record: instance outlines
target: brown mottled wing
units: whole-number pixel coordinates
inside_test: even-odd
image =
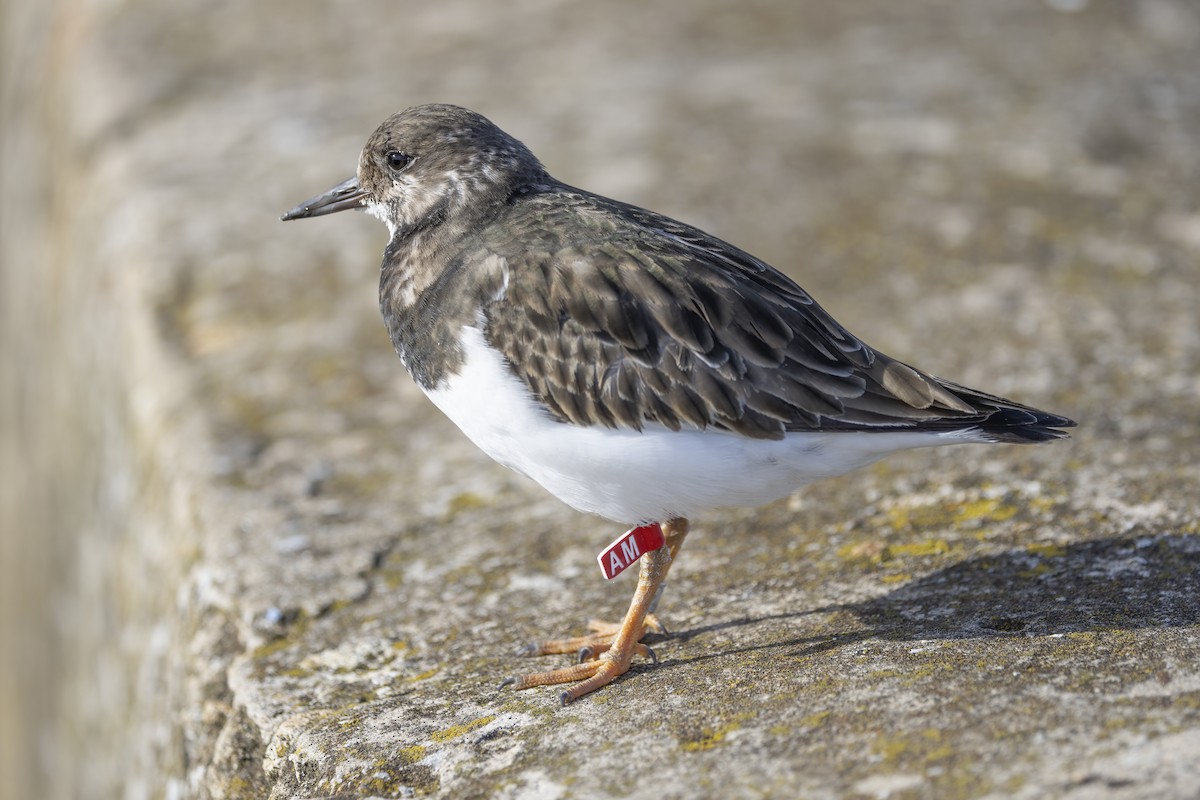
[[[639,429],[652,421],[673,429],[714,427],[757,438],[780,438],[788,431],[849,430],[949,430],[984,425],[999,413],[1009,414],[1000,428],[1039,428],[1002,439],[1025,440],[1062,436],[1042,429],[1070,422],[938,380],[871,349],[844,329],[792,280],[737,248],[668,218],[591,195],[559,192],[548,202],[531,201],[504,220],[505,241],[493,241],[491,251],[506,259],[509,272],[507,289],[484,309],[486,336],[554,417],[574,424]]]

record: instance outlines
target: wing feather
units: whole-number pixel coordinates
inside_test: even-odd
[[[791,279],[735,247],[671,219],[563,187],[523,217],[517,208],[504,220],[509,235],[490,246],[506,259],[510,277],[506,289],[484,306],[484,333],[519,377],[557,418],[576,424],[638,429],[655,422],[673,430],[713,427],[757,438],[780,438],[790,431],[847,430],[949,430],[973,427],[1001,429],[997,439],[1028,441],[1064,435],[1048,429],[1071,421],[937,379],[870,348],[843,328]],[[548,232],[557,228],[592,234],[557,243]],[[542,240],[530,247],[534,226]],[[536,194],[523,201],[538,204]],[[567,215],[557,227],[555,215]]]

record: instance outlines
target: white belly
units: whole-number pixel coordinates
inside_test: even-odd
[[[761,505],[785,496],[811,481],[846,473],[896,451],[908,448],[973,441],[970,437],[907,432],[887,433],[793,433],[780,440],[756,440],[717,430],[672,431],[659,425],[647,426],[642,432],[596,427],[580,427],[556,421],[536,403],[527,388],[511,372],[498,353],[487,346],[479,329],[464,328],[461,341],[466,359],[461,373],[426,394],[473,442],[496,461],[526,475],[576,509],[630,524],[689,517],[713,508]]]

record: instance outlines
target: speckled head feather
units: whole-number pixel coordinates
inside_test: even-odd
[[[401,234],[430,227],[434,222],[471,210],[478,211],[505,200],[514,187],[545,178],[545,169],[524,145],[475,112],[452,105],[426,105],[408,109],[388,117],[371,136],[361,154],[357,177],[359,186],[366,193],[366,209]]]

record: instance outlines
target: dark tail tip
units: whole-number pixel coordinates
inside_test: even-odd
[[[1033,409],[1006,407],[998,410],[979,423],[978,427],[996,442],[1017,443],[1037,443],[1069,438],[1069,433],[1058,429],[1075,427],[1077,423],[1073,420],[1063,416]]]

